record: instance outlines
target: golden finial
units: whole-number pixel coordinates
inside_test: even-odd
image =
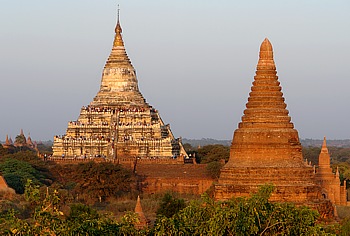
[[[121,32],[122,34],[122,29],[120,25],[120,18],[119,20],[120,14],[120,10],[119,5],[118,3],[117,16],[117,24],[115,30],[116,35],[115,38],[114,42],[114,46],[124,46],[124,43],[123,42]]]

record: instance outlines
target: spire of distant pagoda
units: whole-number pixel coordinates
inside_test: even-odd
[[[321,152],[329,154],[327,153],[329,153],[328,150],[326,143],[326,137],[324,136],[323,144],[322,145]]]
[[[336,179],[340,179],[340,175],[338,166],[337,165],[336,174]]]
[[[5,145],[9,146],[10,145],[12,144],[10,142],[7,134],[6,137]]]
[[[28,133],[28,137],[26,141],[27,145],[31,146],[35,146],[34,145],[30,136],[30,133]]]
[[[326,142],[326,137],[324,137],[324,138],[321,150],[319,157],[319,167],[322,168],[330,168],[330,154],[329,154]]]

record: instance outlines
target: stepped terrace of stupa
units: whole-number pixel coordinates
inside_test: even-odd
[[[252,193],[257,191],[259,186],[265,184],[272,184],[276,187],[270,199],[271,201],[292,202],[298,205],[308,205],[316,208],[325,215],[332,215],[332,210],[331,203],[326,199],[322,198],[320,185],[316,183],[313,167],[303,161],[301,145],[299,139],[298,133],[293,124],[289,115],[278,78],[273,57],[273,51],[272,46],[268,39],[265,39],[261,45],[259,59],[255,77],[242,119],[234,133],[230,153],[230,157],[228,163],[222,168],[218,184],[215,185],[215,198],[218,200],[224,200],[233,197],[243,197],[248,196]]]

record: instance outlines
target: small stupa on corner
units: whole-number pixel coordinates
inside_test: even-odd
[[[337,167],[336,173],[333,173],[332,169],[330,165],[330,154],[329,154],[326,142],[326,136],[324,138],[321,150],[318,161],[318,167],[316,173],[316,181],[321,185],[322,189],[322,196],[325,198],[330,199],[331,202],[336,205],[347,205],[347,198],[346,185],[345,180],[342,187],[340,184],[339,171]]]
[[[270,41],[266,38],[261,44],[258,64],[255,77],[242,119],[234,133],[230,153],[230,157],[228,163],[222,168],[220,177],[218,182],[215,186],[215,198],[219,200],[224,200],[233,197],[238,197],[247,196],[257,191],[259,186],[271,183],[276,187],[270,199],[272,201],[293,202],[298,205],[311,205],[326,214],[331,214],[332,208],[329,206],[330,202],[322,199],[321,192],[321,187],[315,182],[314,169],[303,161],[301,143],[300,144],[298,133],[291,120],[278,78],[275,63],[273,57],[273,50]]]
[[[123,161],[131,158],[164,159],[175,159],[180,160],[187,155],[179,138],[175,138],[170,128],[170,125],[163,122],[158,111],[147,103],[145,99],[139,90],[136,72],[126,52],[122,35],[122,28],[119,19],[119,8],[118,11],[118,18],[115,30],[115,35],[112,49],[103,70],[100,88],[97,94],[89,105],[82,107],[78,119],[68,123],[68,127],[64,135],[54,137],[53,152],[53,157],[66,157],[70,158],[89,157],[102,157],[111,160]]]

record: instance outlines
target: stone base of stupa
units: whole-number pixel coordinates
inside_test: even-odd
[[[314,175],[312,167],[292,168],[270,167],[232,167],[226,168],[224,167],[221,172],[219,183],[215,185],[215,200],[227,200],[233,197],[249,197],[254,193],[258,192],[259,187],[265,184],[274,184],[274,190],[269,200],[272,202],[290,202],[298,206],[308,206],[319,211],[323,217],[332,217],[334,209],[332,205],[328,199],[323,199],[320,186],[314,183]]]

